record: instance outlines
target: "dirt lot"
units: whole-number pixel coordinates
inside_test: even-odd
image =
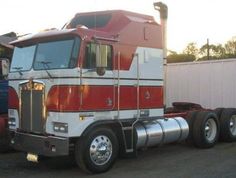
[[[27,162],[23,153],[12,152],[3,154],[0,154],[0,178],[32,178],[30,177],[39,178],[66,178],[64,177],[73,178],[83,177],[104,178],[153,178],[190,178],[194,177],[199,178],[236,178],[236,143],[220,143],[212,149],[202,150],[194,148],[185,144],[174,144],[156,148],[152,148],[145,151],[139,152],[138,158],[126,159],[118,159],[113,168],[107,173],[96,175],[89,175],[84,173],[72,163],[68,157],[60,157],[42,161],[38,164]]]

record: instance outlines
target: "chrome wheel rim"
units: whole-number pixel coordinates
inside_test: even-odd
[[[90,157],[92,161],[95,165],[103,165],[107,163],[110,159],[112,155],[112,144],[110,140],[107,136],[102,135],[95,137],[90,146]]]
[[[217,134],[217,126],[215,120],[213,118],[209,118],[211,119],[208,119],[205,125],[205,138],[209,141],[207,142],[212,142],[214,141]]]
[[[236,115],[232,115],[230,119],[230,124],[229,122],[230,126],[230,131],[233,136],[236,136]]]

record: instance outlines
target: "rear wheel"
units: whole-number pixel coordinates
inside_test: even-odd
[[[90,133],[86,136],[77,141],[75,151],[75,155],[76,161],[79,167],[83,170],[87,172],[98,173],[104,172],[110,169],[113,165],[117,157],[118,153],[118,143],[117,138],[113,131],[111,129],[107,128],[96,128]]]
[[[196,116],[198,112],[199,111],[192,111],[188,112],[188,113],[186,117],[186,120],[188,124],[189,128],[189,134],[186,140],[186,141],[188,144],[192,144],[193,142],[193,128],[194,122],[196,118]]]
[[[223,110],[220,119],[220,123],[221,129],[220,138],[222,141],[226,141],[229,142],[236,141],[236,109],[232,108],[228,108]]]
[[[218,140],[219,134],[219,122],[217,117],[215,113],[206,111],[202,111],[197,114],[193,127],[193,138],[194,144],[196,147],[203,148],[209,148],[214,146]]]
[[[222,111],[223,113],[224,108],[216,108],[214,111],[214,112],[218,117],[219,120],[221,117]]]

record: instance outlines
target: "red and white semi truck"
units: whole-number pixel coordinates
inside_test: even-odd
[[[188,103],[175,103],[173,108],[164,113],[164,59],[166,53],[164,27],[167,16],[167,7],[161,3],[155,3],[155,7],[161,12],[162,24],[158,24],[153,17],[121,10],[84,13],[77,14],[67,25],[65,29],[44,32],[13,42],[15,47],[9,75],[9,126],[11,134],[11,145],[16,149],[27,153],[28,160],[37,161],[39,156],[56,156],[74,154],[77,163],[81,169],[95,173],[107,171],[114,163],[118,155],[129,156],[137,156],[137,149],[185,140],[191,141],[197,146],[203,148],[213,147],[220,135],[223,140],[227,138],[232,142],[235,138],[235,128],[234,109],[230,109],[230,114],[227,109],[217,109],[217,114],[212,111],[202,109],[199,105]],[[220,130],[222,122],[225,128]],[[224,115],[224,120],[219,118]]]

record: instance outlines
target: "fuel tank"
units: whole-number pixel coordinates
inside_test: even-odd
[[[147,147],[165,144],[167,143],[178,142],[186,139],[188,135],[189,131],[188,122],[187,124],[186,120],[181,117],[175,117],[173,118],[163,119],[159,119],[150,121],[146,121],[140,122],[135,125],[135,128],[137,136],[137,143],[136,147],[138,148]]]

